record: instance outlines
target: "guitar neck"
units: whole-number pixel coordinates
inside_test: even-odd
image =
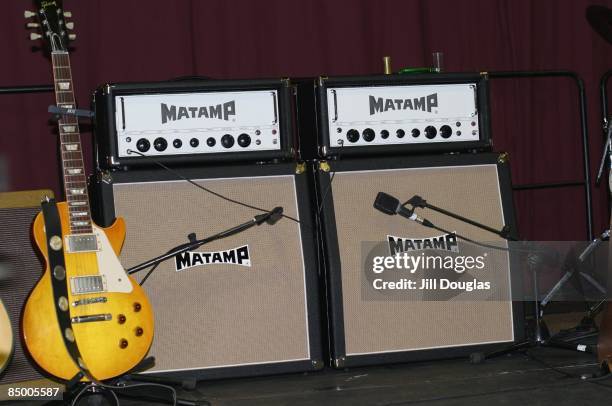
[[[92,233],[92,223],[82,149],[78,120],[74,115],[63,115],[59,121],[59,128],[61,159],[64,189],[70,216],[70,234],[81,234]],[[51,55],[54,79],[56,101],[57,107],[76,109],[69,55],[66,51],[54,51]]]

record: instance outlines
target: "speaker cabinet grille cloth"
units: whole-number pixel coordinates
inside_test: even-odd
[[[324,221],[329,269],[332,326],[336,364],[342,366],[389,361],[396,361],[443,357],[458,354],[457,349],[495,343],[512,342],[516,337],[515,310],[510,295],[511,280],[510,269],[510,256],[506,253],[499,253],[501,266],[496,269],[498,286],[506,300],[492,301],[449,300],[445,301],[421,300],[366,300],[362,294],[363,274],[362,242],[384,242],[389,235],[407,238],[426,238],[440,236],[441,232],[398,216],[389,216],[372,207],[378,192],[385,192],[404,202],[414,195],[419,195],[432,204],[494,228],[501,229],[505,224],[514,227],[509,176],[506,165],[498,165],[497,156],[486,154],[466,157],[440,156],[431,158],[389,159],[341,161],[333,163],[331,171],[335,171],[330,194],[333,198],[325,200]],[[442,228],[481,242],[502,241],[501,237],[430,210],[417,208],[417,213]],[[319,191],[322,196],[329,185],[329,174],[319,172]]]
[[[157,361],[151,372],[202,370],[200,378],[213,377],[219,368],[286,364],[286,368],[298,370],[312,369],[314,360],[320,360],[318,338],[316,331],[316,301],[307,299],[316,283],[316,269],[311,266],[311,232],[308,201],[302,194],[302,179],[285,165],[281,165],[269,176],[257,176],[258,167],[197,170],[185,173],[199,184],[229,198],[267,209],[282,205],[285,215],[301,220],[302,225],[283,217],[276,225],[263,224],[231,237],[205,245],[195,251],[213,253],[248,246],[250,265],[211,263],[177,271],[175,260],[163,262],[143,285],[152,302],[156,323],[155,337],[150,353]],[[153,171],[114,174],[112,192],[115,215],[124,217],[127,225],[127,238],[120,258],[126,269],[187,242],[189,233],[196,233],[198,238],[207,237],[246,221],[260,212],[224,200],[208,193],[183,180],[161,180],[167,174]],[[240,373],[225,371],[229,375],[250,375],[255,370],[247,368]],[[147,272],[141,271],[140,278]]]

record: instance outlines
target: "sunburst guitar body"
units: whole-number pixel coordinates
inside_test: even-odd
[[[93,225],[93,234],[97,239],[98,251],[92,252],[64,253],[69,295],[68,299],[74,337],[83,360],[93,377],[102,380],[118,376],[132,369],[144,358],[152,343],[154,323],[150,305],[147,296],[135,280],[127,275],[117,258],[125,238],[125,226],[122,219],[117,219],[113,225],[105,229]],[[28,299],[23,314],[23,335],[27,348],[38,365],[50,374],[65,380],[72,378],[80,371],[66,349],[63,336],[59,328],[51,283],[52,273],[47,264],[45,272]],[[35,218],[33,229],[35,243],[43,256],[47,259],[47,240],[42,213]],[[75,291],[78,280],[84,281],[90,276],[91,286],[95,286],[98,280],[102,283],[97,293],[79,294]],[[63,230],[69,229],[69,215],[67,202],[57,204]],[[105,320],[81,322],[75,321],[93,315]]]
[[[61,225],[61,236],[46,236],[43,214],[36,216],[33,226],[33,240],[47,262],[45,272],[29,296],[23,311],[22,324],[23,338],[28,351],[39,366],[53,376],[66,380],[76,377],[79,372],[84,372],[83,380],[105,380],[124,374],[138,365],[148,352],[153,338],[154,319],[150,304],[140,285],[126,273],[118,259],[125,236],[125,226],[122,218],[106,229],[97,226],[92,220],[78,123],[68,48],[68,42],[73,36],[67,32],[73,27],[73,23],[64,20],[71,15],[62,9],[61,0],[36,0],[37,12],[25,15],[38,17],[39,24],[28,24],[42,29],[40,34],[32,34],[31,39],[42,39],[51,56],[56,102],[59,113],[58,127],[60,147],[61,165],[66,202],[57,204]],[[65,266],[49,266],[48,247],[50,243],[54,250],[62,251]],[[52,281],[63,284],[67,290],[67,297],[54,293]],[[58,312],[64,317],[68,311],[70,324],[61,328],[58,322]],[[73,348],[75,343],[79,355],[69,353],[68,347]]]

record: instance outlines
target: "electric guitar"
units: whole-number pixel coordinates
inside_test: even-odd
[[[67,381],[83,370],[89,371],[81,380],[104,380],[118,376],[132,369],[144,358],[152,343],[154,323],[150,303],[140,285],[126,273],[118,259],[125,237],[125,223],[120,217],[109,228],[101,228],[92,222],[77,118],[62,109],[59,121],[59,132],[63,181],[66,201],[57,204],[61,222],[62,237],[46,235],[43,215],[39,213],[33,222],[33,238],[46,263],[45,271],[28,298],[23,311],[22,324],[24,343],[35,362],[49,374]],[[40,34],[33,33],[29,36],[34,40],[42,38],[51,57],[57,107],[65,109],[76,109],[67,42],[75,36],[66,32],[74,26],[63,19],[70,16],[69,12],[63,12],[60,0],[36,0],[37,12],[26,12],[26,18],[37,16],[39,22],[27,26],[42,29]],[[47,245],[55,238],[54,245],[63,251],[65,269],[50,271]],[[52,278],[66,282],[69,296],[55,300],[52,285]],[[69,311],[71,326],[60,332],[57,311]],[[66,340],[77,345],[79,356],[77,361],[69,354]]]
[[[5,369],[9,362],[13,351],[13,347],[14,341],[12,329],[9,317],[5,307],[1,299],[0,300],[0,373]]]

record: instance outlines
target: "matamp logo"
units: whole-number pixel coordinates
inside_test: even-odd
[[[437,237],[414,239],[405,238],[387,235],[390,253],[392,256],[398,253],[421,250],[432,249],[454,252],[459,252],[459,248],[458,246],[456,234],[445,234]]]
[[[161,121],[163,125],[169,121],[175,121],[185,119],[214,118],[229,121],[230,116],[235,116],[236,114],[235,100],[234,100],[223,103],[209,106],[184,106],[168,105],[164,103],[161,103]]]
[[[175,256],[176,272],[199,266],[222,264],[231,265],[238,265],[247,267],[251,267],[250,253],[248,244],[243,246],[228,250],[211,252],[193,252],[189,251]]]
[[[434,93],[426,96],[403,99],[396,99],[377,97],[370,95],[369,98],[369,106],[370,116],[379,113],[386,112],[390,110],[396,111],[406,110],[417,111],[425,111],[431,113],[434,108],[438,107],[438,93]]]

